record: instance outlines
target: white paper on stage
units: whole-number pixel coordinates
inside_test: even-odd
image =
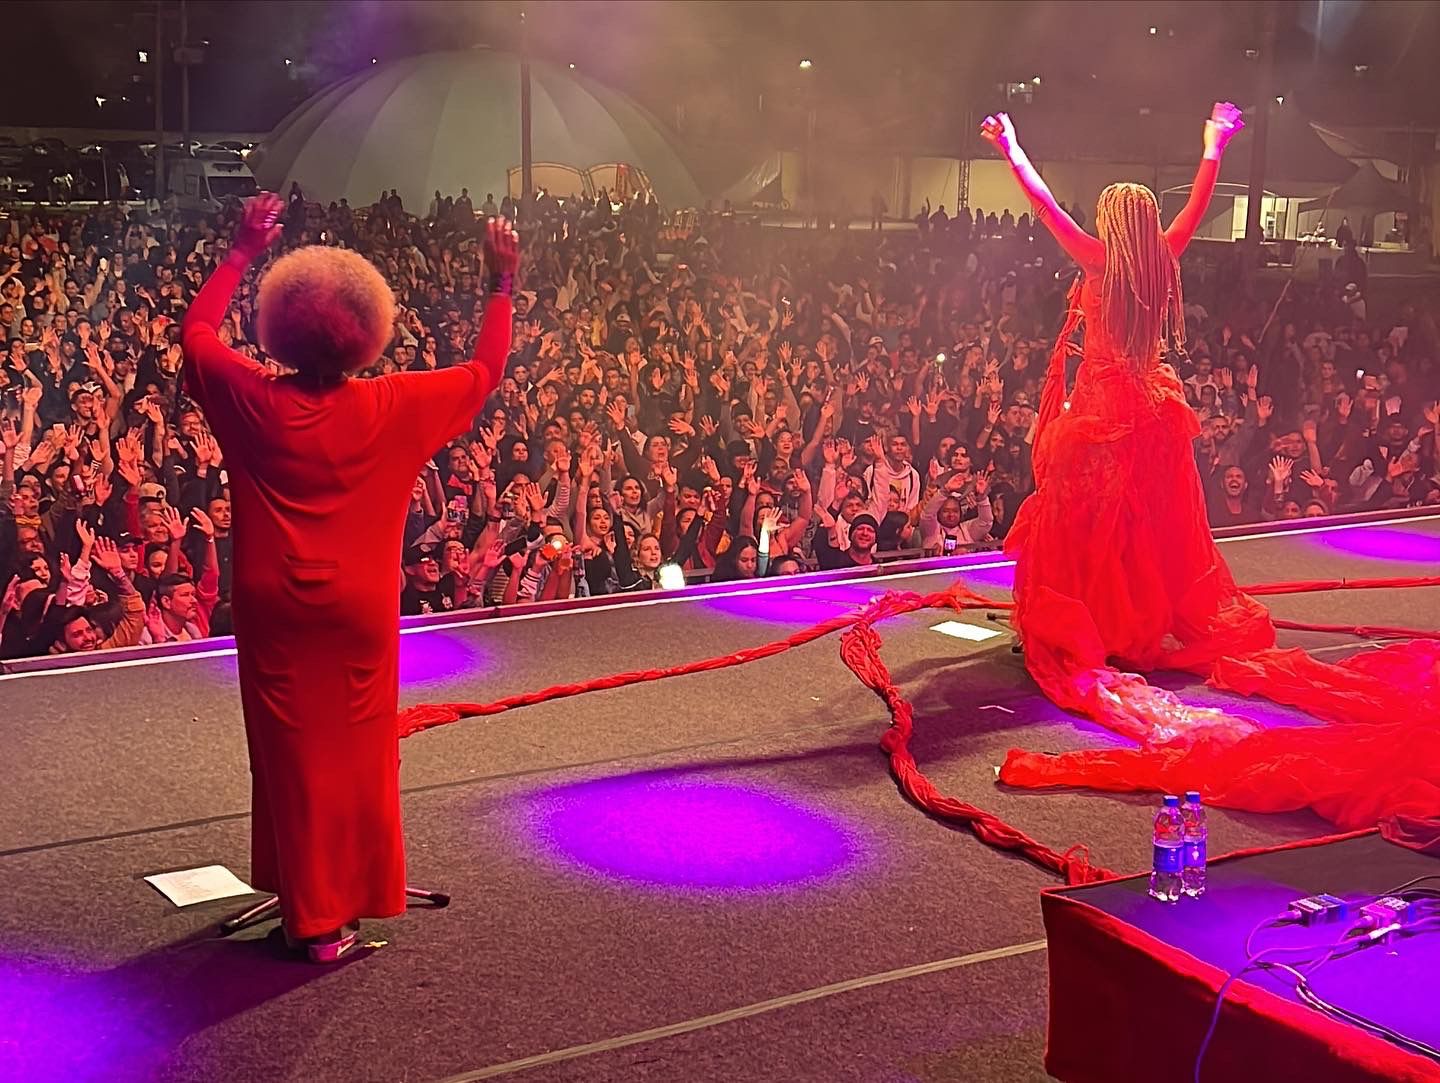
[[[226,867],[218,864],[190,869],[144,876],[144,880],[152,885],[178,907],[184,907],[200,903],[255,893],[254,889],[242,881]]]
[[[1005,634],[998,630],[964,622],[954,621],[945,621],[932,626],[932,630],[950,636],[974,642],[981,642]]]

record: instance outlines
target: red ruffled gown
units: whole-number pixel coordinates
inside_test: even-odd
[[[1034,454],[1037,489],[1021,506],[1005,547],[1016,558],[1014,618],[1030,673],[1051,700],[1138,743],[1136,748],[1074,751],[1051,755],[1012,750],[1000,772],[1002,783],[1033,788],[1066,785],[1121,791],[1200,789],[1211,803],[1262,812],[1312,807],[1345,828],[1373,827],[1379,819],[1397,814],[1424,819],[1440,816],[1440,648],[1433,640],[1399,644],[1330,666],[1296,650],[1274,650],[1275,631],[1265,608],[1238,588],[1212,539],[1192,444],[1200,429],[1174,370],[1157,359],[1135,360],[1102,338],[1100,318],[1104,246],[1066,219],[1052,228],[1085,269],[1047,375]],[[1249,719],[1188,704],[1125,670],[1182,669],[1204,674],[1213,685],[1301,707],[1332,725],[1266,729]],[[1214,183],[1215,162],[1203,163],[1189,204],[1166,234],[1177,256],[1195,229]],[[1086,330],[1082,361],[1067,399],[1063,364],[1072,335],[1082,320]]]
[[[509,349],[512,315],[508,297],[490,300],[474,360],[445,370],[352,380],[318,390],[273,373],[222,344],[216,333],[246,264],[235,254],[206,282],[188,312],[183,329],[187,388],[200,405],[224,449],[234,508],[233,613],[242,703],[253,778],[251,884],[279,895],[287,931],[296,938],[321,935],[359,918],[392,916],[405,910],[404,849],[400,815],[397,730],[400,567],[403,525],[411,489],[423,463],[444,442],[466,429],[497,382]]]

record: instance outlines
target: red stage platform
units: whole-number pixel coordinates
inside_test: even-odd
[[[1440,876],[1440,860],[1387,842],[1374,831],[1212,858],[1206,896],[1165,905],[1149,898],[1145,876],[1042,892],[1042,909],[1048,941],[1050,998],[1046,1069],[1065,1083],[1190,1080],[1219,988],[1246,959],[1245,940],[1253,928],[1297,898],[1326,891],[1347,899],[1383,893],[1418,877]],[[1337,1021],[1297,1000],[1282,976],[1253,971],[1231,985],[1203,1064],[1202,1080],[1326,1083],[1440,1080],[1440,1064],[1353,1025]],[[1440,1016],[1433,981],[1440,968],[1440,932],[1423,932],[1389,944],[1378,944],[1315,970],[1310,985],[1327,1000],[1432,1046],[1440,1046]],[[1288,957],[1291,963],[1320,956],[1344,933],[1344,925],[1270,930],[1256,938],[1256,947],[1319,945],[1320,951]]]

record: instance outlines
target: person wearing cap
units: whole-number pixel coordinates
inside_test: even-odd
[[[848,525],[848,544],[835,563],[837,567],[855,567],[875,564],[874,554],[879,534],[879,521],[868,512],[864,512],[851,519]]]
[[[402,558],[402,563],[406,584],[400,595],[400,612],[402,616],[448,612],[454,608],[454,597],[439,587],[441,578],[437,547],[433,545],[418,545],[407,548]]]
[[[469,424],[499,380],[511,339],[511,305],[519,242],[507,222],[489,222],[484,247],[491,296],[472,360],[438,371],[404,372],[367,380],[349,378],[378,359],[392,333],[394,296],[374,266],[355,252],[309,245],[288,253],[268,268],[259,287],[259,343],[291,373],[282,377],[222,344],[218,331],[243,274],[281,235],[282,200],[267,192],[247,201],[232,249],[196,297],[182,327],[187,386],[224,449],[235,516],[232,612],[253,781],[251,884],[278,895],[286,936],[317,962],[333,962],[356,944],[359,919],[394,916],[405,911],[405,859],[400,817],[397,732],[399,592],[394,587],[409,496],[424,461]]]

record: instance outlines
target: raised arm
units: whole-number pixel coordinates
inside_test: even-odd
[[[499,218],[488,223],[484,255],[490,289],[481,327],[471,359],[465,364],[441,370],[397,373],[370,382],[386,393],[394,393],[398,398],[400,430],[423,459],[437,447],[468,427],[500,380],[510,351],[513,317],[512,297],[519,257],[519,240],[507,221]]]
[[[223,344],[218,335],[219,326],[227,315],[233,294],[249,264],[267,249],[284,231],[277,223],[284,210],[284,203],[274,193],[262,193],[247,202],[234,245],[224,261],[209,278],[191,303],[182,324],[181,339],[186,364],[185,381],[187,389],[208,415],[213,410],[215,397],[224,393],[223,388],[238,380],[267,378],[267,372],[262,367]]]
[[[1060,207],[1047,185],[1018,143],[1013,125],[1007,114],[1003,112],[986,117],[981,127],[981,135],[1004,155],[1021,187],[1029,198],[1036,218],[1046,226],[1069,256],[1086,269],[1102,267],[1104,262],[1104,244],[1080,228],[1065,210]]]
[[[1229,140],[1244,127],[1239,109],[1229,102],[1216,102],[1211,117],[1206,121],[1204,135],[1204,153],[1186,205],[1177,215],[1165,232],[1167,242],[1172,252],[1178,257],[1183,251],[1200,225],[1211,199],[1218,175],[1221,157]]]

